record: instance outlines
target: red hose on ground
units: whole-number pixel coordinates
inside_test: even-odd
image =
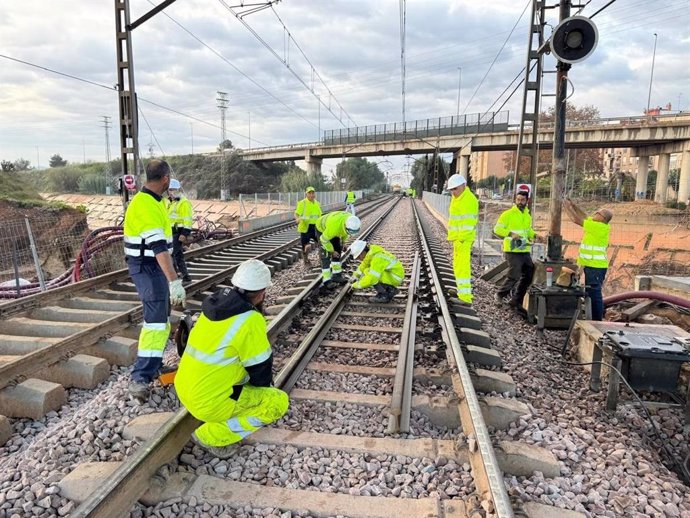
[[[640,298],[653,299],[683,307],[690,310],[690,300],[676,296],[654,291],[634,291],[632,292],[626,292],[610,296],[603,299],[604,306],[609,306],[612,304],[625,300]]]

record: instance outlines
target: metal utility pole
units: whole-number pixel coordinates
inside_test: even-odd
[[[562,260],[562,237],[561,233],[562,211],[562,204],[564,195],[566,166],[565,157],[565,141],[566,103],[568,80],[568,71],[572,66],[559,60],[557,64],[556,87],[555,124],[553,145],[552,178],[550,208],[550,219],[549,232],[547,240],[547,260],[556,262]],[[560,0],[559,13],[559,22],[569,17],[571,8],[571,0]]]
[[[129,164],[130,156],[133,161],[135,174],[139,175],[138,115],[135,87],[133,60],[132,31],[137,27],[168,6],[176,0],[166,0],[133,22],[131,22],[129,0],[114,0],[115,12],[116,52],[117,60],[117,82],[119,113],[121,170],[123,179],[129,172]],[[128,204],[129,191],[123,187],[122,192],[124,206]]]
[[[652,89],[654,69],[655,62],[655,58],[657,43],[658,38],[657,33],[654,33],[654,42],[652,62],[651,68],[648,97],[646,114],[648,119],[649,119],[650,106]]]
[[[514,189],[522,180],[520,173],[520,167],[523,157],[528,157],[529,163],[528,182],[532,185],[533,193],[529,200],[529,208],[532,213],[536,191],[538,160],[538,129],[539,125],[543,56],[541,50],[544,44],[545,9],[545,0],[533,0],[532,5],[528,41],[528,51],[525,69],[525,75],[522,105],[522,111],[514,171],[515,175]]]
[[[461,96],[462,74],[462,67],[458,67],[459,75],[458,85],[457,104],[457,117],[459,120],[460,112],[460,100]],[[456,123],[457,125],[457,120]]]
[[[219,147],[221,155],[220,187],[220,200],[224,202],[227,198],[227,194],[225,182],[226,165],[224,143],[226,140],[226,112],[229,102],[227,92],[217,91],[218,96],[216,99],[218,103],[217,106],[220,110],[221,116],[221,143]]]
[[[406,0],[400,0],[400,33],[401,55],[401,86],[402,108],[402,130],[403,138],[404,140],[406,115],[405,99],[406,87],[406,60],[405,56],[406,38]]]
[[[105,154],[106,158],[105,177],[106,186],[105,189],[105,194],[110,196],[111,192],[111,163],[110,144],[109,139],[110,121],[111,117],[107,116],[102,116],[103,120],[103,125],[105,132]]]
[[[194,152],[194,141],[193,124],[194,123],[190,122],[191,144],[191,153],[193,156]]]
[[[248,149],[251,150],[251,112],[248,112]]]

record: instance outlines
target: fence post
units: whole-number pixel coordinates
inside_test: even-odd
[[[41,291],[46,291],[45,281],[41,267],[35,242],[30,223],[28,217],[25,217],[25,221],[33,257],[36,270]]]
[[[13,241],[13,245],[12,258],[15,276],[16,289],[18,298],[21,295],[21,285],[20,281],[18,264],[17,249],[16,241]]]

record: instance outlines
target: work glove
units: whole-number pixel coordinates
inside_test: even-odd
[[[170,281],[169,284],[170,302],[172,306],[180,306],[185,307],[186,293],[182,283],[182,279],[175,279],[177,280]]]

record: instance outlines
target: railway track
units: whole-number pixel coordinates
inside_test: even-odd
[[[74,284],[5,303],[0,305],[0,417],[39,419],[49,412],[56,411],[66,403],[68,396],[65,388],[93,389],[109,377],[111,366],[132,364],[136,357],[136,345],[142,313],[135,287],[130,281],[128,271],[124,269]],[[295,237],[294,224],[288,223],[265,229],[193,250],[187,254],[189,270],[194,282],[186,286],[189,309],[199,309],[204,297],[228,280],[240,262],[251,257],[261,258],[276,272],[288,267],[299,258],[299,239]],[[379,209],[381,201],[362,204],[360,211],[363,217]],[[180,318],[181,313],[174,311],[171,317],[173,324]],[[4,418],[0,425],[8,428]]]
[[[281,421],[248,437],[237,458],[222,462],[189,445],[189,436],[199,423],[183,409],[135,418],[121,432],[126,439],[142,443],[123,463],[93,474],[94,466],[79,467],[60,483],[64,495],[83,502],[71,516],[116,516],[134,505],[132,516],[166,513],[241,516],[525,516],[507,496],[501,469],[521,475],[526,470],[504,444],[495,450],[487,426],[504,427],[520,413],[498,415],[491,396],[477,396],[475,383],[488,392],[509,385],[491,384],[499,374],[466,363],[465,357],[477,358],[468,344],[471,335],[481,336],[475,316],[454,304],[450,288],[455,284],[439,246],[425,236],[428,215],[418,216],[413,202],[404,201],[366,230],[378,244],[382,244],[403,262],[408,276],[392,305],[373,305],[348,286],[328,296],[317,296],[318,277],[291,288],[300,291],[270,322],[269,333],[276,359],[275,385],[290,392],[291,410]],[[96,482],[87,499],[82,491],[85,478]]]

